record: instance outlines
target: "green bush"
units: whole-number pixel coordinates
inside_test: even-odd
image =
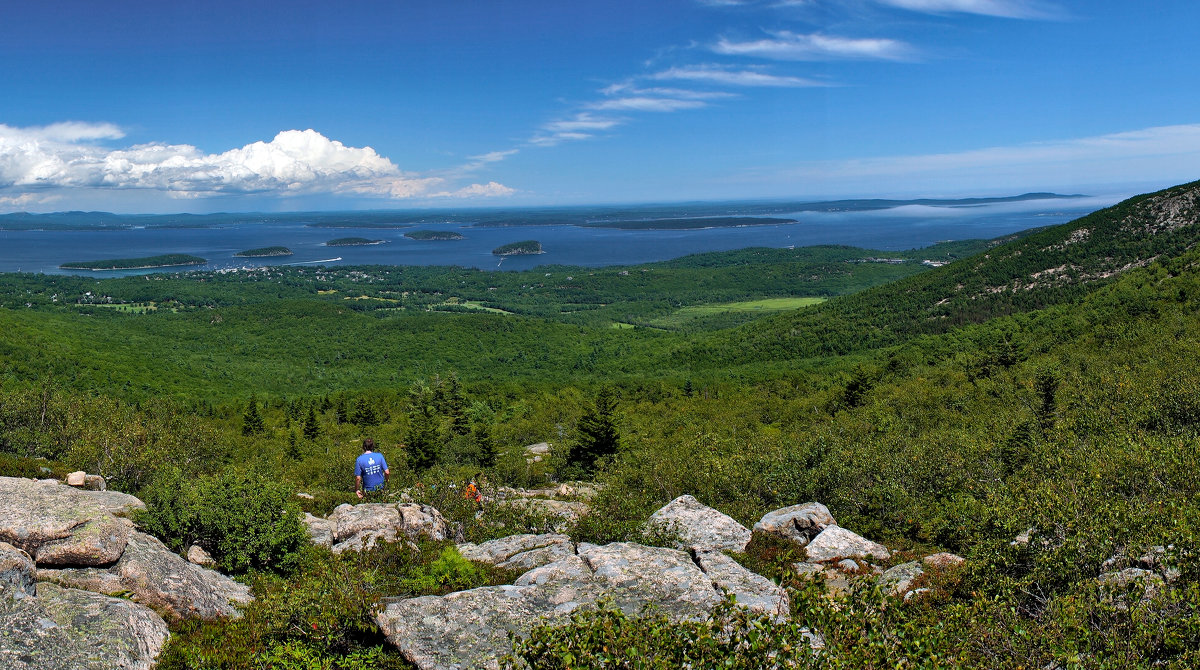
[[[300,550],[308,544],[307,533],[300,521],[300,513],[288,485],[261,472],[229,470],[218,476],[187,478],[176,468],[165,468],[142,494],[148,508],[135,519],[144,530],[159,537],[173,550],[181,552],[196,543],[209,552],[223,571],[238,574],[253,570],[269,570],[287,574],[296,568]]]

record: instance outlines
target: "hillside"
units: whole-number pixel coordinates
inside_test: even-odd
[[[1192,668],[1200,661],[1200,476],[1195,468],[1200,427],[1200,250],[1195,245],[1199,183],[1130,200],[1066,225],[985,244],[981,252],[936,269],[872,262],[862,249],[748,250],[576,277],[577,269],[549,268],[498,277],[459,270],[353,269],[342,275],[284,272],[97,280],[69,277],[4,276],[6,308],[0,309],[0,476],[60,476],[78,468],[105,476],[112,488],[140,495],[149,510],[137,522],[180,553],[196,542],[253,588],[256,600],[243,620],[179,624],[163,649],[164,668],[248,668],[302,660],[310,666],[409,667],[386,634],[432,615],[410,609],[451,600],[409,599],[483,587],[458,601],[484,603],[429,632],[448,634],[503,615],[487,598],[508,592],[536,602],[536,589],[507,588],[518,576],[475,561],[484,541],[560,531],[541,551],[570,546],[581,563],[660,555],[681,536],[646,530],[651,513],[686,493],[749,529],[771,512],[818,501],[840,527],[887,546],[844,563],[819,565],[807,548],[756,535],[744,551],[682,558],[679,571],[752,570],[786,590],[790,621],[732,617],[693,624],[583,608],[554,628],[530,631],[516,651],[535,667],[567,667],[588,655],[694,654],[751,668],[786,653],[802,668]],[[421,285],[429,302],[499,293],[492,304],[547,309],[563,297],[617,296],[629,311],[681,296],[699,301],[703,275],[730,280],[735,292],[776,291],[817,266],[847,271],[831,285],[849,291],[895,267],[900,279],[736,328],[693,332],[622,329],[517,313],[396,312]],[[391,466],[390,493],[439,510],[471,546],[441,539],[334,553],[287,532],[288,544],[269,541],[245,515],[303,509],[322,523],[359,514],[351,468],[364,437],[374,438]],[[893,598],[877,572],[910,575],[911,598]],[[803,630],[821,635],[823,653],[794,655]],[[965,558],[961,566],[935,569],[924,561],[947,551]],[[720,647],[720,630],[748,630],[745,646]],[[482,510],[460,487],[483,472]],[[137,297],[148,311],[120,314],[110,305]],[[329,544],[352,526],[334,522]],[[634,299],[651,286],[662,295]]]

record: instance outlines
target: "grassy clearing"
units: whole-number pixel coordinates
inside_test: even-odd
[[[110,303],[91,303],[77,306],[84,307],[99,307],[109,309],[120,312],[135,313],[146,313],[159,310],[157,306],[153,301],[148,303],[130,303],[126,304],[118,303],[108,304]]]
[[[667,328],[679,327],[697,319],[721,314],[734,313],[761,315],[799,309],[819,304],[825,301],[825,298],[813,297],[788,297],[786,298],[769,298],[749,301],[691,306],[681,308],[670,314],[650,321],[655,325]]]

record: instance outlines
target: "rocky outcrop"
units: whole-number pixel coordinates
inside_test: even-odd
[[[567,529],[590,511],[588,506],[585,502],[556,500],[536,498],[514,498],[497,502],[498,506],[510,508],[528,515],[547,519],[548,524],[556,533]]]
[[[215,567],[216,563],[209,553],[198,545],[192,545],[188,550],[186,556],[188,562],[197,565],[210,568]]]
[[[918,561],[912,561],[897,565],[883,572],[879,581],[881,587],[888,593],[894,596],[908,598],[910,593],[925,589],[914,589],[914,584],[929,570],[940,571],[949,569],[960,565],[966,560],[961,557],[950,553],[939,553],[924,557]]]
[[[756,610],[775,614],[788,612],[786,596],[775,584],[750,572],[719,553],[702,553],[695,559],[684,551],[618,542],[603,546],[580,544],[577,553],[526,572],[510,586],[485,587],[441,596],[389,600],[376,620],[392,644],[421,669],[497,668],[496,658],[509,650],[508,633],[527,635],[536,624],[566,622],[572,613],[601,599],[629,614],[638,615],[648,603],[673,620],[704,618],[724,596],[720,588],[727,588],[744,604]]]
[[[39,570],[39,578],[65,586],[90,590],[109,595],[128,592],[135,601],[148,605],[172,618],[193,618],[209,619],[240,616],[238,607],[251,601],[249,588],[215,571],[190,563],[171,551],[155,537],[134,531],[120,560],[108,569],[79,569]]]
[[[114,516],[129,518],[135,512],[145,510],[146,506],[144,502],[134,496],[111,490],[85,490],[81,492],[94,502],[98,504]]]
[[[461,539],[461,530],[450,525],[438,510],[428,505],[413,503],[366,503],[355,505],[344,504],[338,506],[328,518],[332,528],[332,549],[336,554],[349,550],[360,551],[374,546],[379,542],[413,541],[423,536],[436,541]],[[313,526],[309,525],[311,537]]]
[[[803,548],[809,562],[821,563],[836,562],[849,558],[876,559],[887,559],[890,555],[888,549],[882,545],[869,540],[839,526],[829,526],[823,530]]]
[[[751,531],[729,516],[702,504],[692,496],[683,494],[652,514],[647,524],[650,528],[678,534],[679,540],[676,548],[693,550],[698,552],[715,551],[743,552],[751,538]]]
[[[528,570],[551,563],[575,554],[575,546],[568,536],[557,534],[520,534],[478,544],[467,543],[458,545],[458,552],[468,560],[490,564],[503,569],[516,570]]]
[[[0,597],[18,599],[35,595],[35,566],[31,557],[24,551],[4,542],[0,542]]]
[[[8,670],[108,670],[113,669],[150,670],[168,636],[167,624],[152,609],[136,603],[81,590],[60,587],[53,584],[37,584],[36,594],[18,599],[12,597],[7,589],[0,585],[0,666]]]
[[[53,482],[0,477],[0,539],[27,552],[38,565],[108,565],[121,557],[133,526],[128,520],[117,518],[92,494]]]
[[[827,527],[836,525],[834,518],[824,505],[814,502],[810,502],[780,509],[767,513],[754,527],[753,531],[789,541],[801,547],[806,545]]]
[[[333,546],[334,528],[334,524],[328,520],[305,512],[302,521],[308,533],[310,540],[314,545],[329,548]]]

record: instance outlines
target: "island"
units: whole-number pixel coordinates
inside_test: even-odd
[[[383,243],[383,240],[375,240],[359,237],[347,237],[343,238],[339,238],[325,242],[325,246],[355,246],[374,245]]]
[[[95,271],[106,270],[150,269],[166,267],[202,265],[208,263],[207,259],[187,254],[168,254],[148,257],[91,261],[69,262],[58,266],[63,269],[91,270]]]
[[[527,240],[510,243],[503,245],[492,250],[492,254],[499,256],[531,255],[544,253],[541,243],[535,240]]]
[[[269,247],[258,248],[242,251],[234,255],[236,257],[248,258],[271,257],[289,256],[293,254],[292,250],[283,246],[267,246]]]
[[[438,241],[461,240],[466,238],[460,233],[452,231],[422,230],[417,230],[404,233],[404,237],[419,241]]]

